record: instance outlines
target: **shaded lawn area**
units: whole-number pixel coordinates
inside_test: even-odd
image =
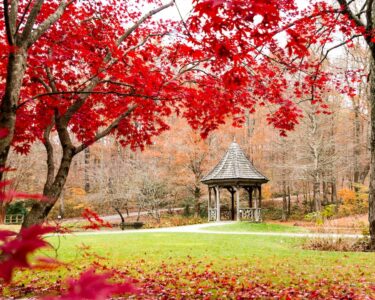
[[[279,232],[286,233],[305,233],[309,231],[303,227],[293,226],[289,226],[280,224],[264,223],[237,222],[237,223],[221,225],[217,226],[209,226],[201,229],[212,231],[233,232],[276,232],[281,233]]]
[[[351,295],[351,299],[364,299],[369,295],[375,299],[374,275],[375,271],[375,253],[354,253],[324,252],[301,250],[300,245],[303,239],[286,237],[235,235],[217,235],[189,233],[129,233],[125,234],[91,235],[56,237],[50,237],[49,241],[56,246],[60,243],[57,257],[68,264],[55,271],[36,271],[19,274],[16,283],[5,293],[21,296],[25,293],[24,287],[32,286],[34,290],[26,290],[32,296],[54,282],[51,292],[58,292],[61,278],[76,275],[93,262],[97,270],[115,267],[127,275],[139,280],[139,286],[148,291],[138,299],[147,299],[147,293],[160,295],[160,298],[168,299],[174,295],[185,296],[189,299],[200,299],[233,298],[238,295],[248,297],[254,293],[260,296],[253,299],[267,299],[267,297],[280,297],[289,292],[293,298],[298,299],[296,291],[300,291],[305,298],[328,299],[332,293],[337,293],[337,299],[346,295]],[[54,255],[52,251],[44,251],[43,254]],[[155,298],[149,295],[149,299]]]

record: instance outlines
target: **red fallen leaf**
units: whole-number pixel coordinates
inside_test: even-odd
[[[113,274],[109,272],[102,274],[95,274],[94,269],[90,269],[82,273],[78,279],[68,279],[68,289],[66,293],[60,296],[56,297],[49,297],[44,300],[79,300],[83,299],[102,300],[108,299],[111,295],[130,294],[134,294],[138,292],[134,286],[130,283],[124,283],[120,284],[114,283],[107,281],[112,278]]]
[[[12,239],[7,239],[0,247],[1,260],[0,261],[0,278],[3,278],[5,282],[10,282],[14,270],[18,268],[30,268],[31,266],[28,260],[28,256],[32,253],[41,248],[49,246],[49,245],[42,237],[44,234],[53,232],[55,227],[44,227],[41,225],[36,225],[25,229],[22,229],[16,237]],[[3,236],[10,236],[9,232],[3,234]]]
[[[36,260],[36,266],[35,264],[32,268],[34,269],[43,270],[53,270],[65,264],[55,259],[46,257],[38,257]]]

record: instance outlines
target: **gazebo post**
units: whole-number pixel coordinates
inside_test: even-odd
[[[261,184],[258,188],[259,192],[259,196],[258,194],[259,200],[259,208],[261,208],[262,195],[262,191]]]
[[[215,187],[216,191],[216,221],[219,222],[220,220],[220,190],[219,186],[217,186]]]
[[[231,196],[231,219],[234,220],[235,213],[234,210],[234,197],[235,191],[232,187],[230,190]]]
[[[236,217],[237,221],[240,221],[240,203],[239,192],[239,188],[238,186],[235,188],[236,192],[236,203],[237,215]]]
[[[253,187],[249,187],[248,189],[249,197],[249,208],[253,208]]]
[[[259,189],[259,193],[258,198],[259,196],[259,209],[258,222],[261,222],[262,221],[261,210],[261,208],[262,194],[261,189],[262,191],[261,184],[258,189]]]
[[[208,201],[208,205],[207,209],[208,215],[208,222],[210,222],[210,217],[211,201],[211,187],[208,187],[209,194]]]

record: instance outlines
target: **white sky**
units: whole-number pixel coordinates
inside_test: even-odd
[[[192,0],[176,0],[176,3],[178,7],[181,12],[182,16],[183,16],[185,20],[187,16],[192,8]],[[158,17],[163,18],[171,18],[174,20],[179,20],[180,18],[177,11],[176,7],[171,7],[158,14]],[[310,1],[302,0],[297,0],[296,2],[300,9],[302,9],[306,8],[309,2]],[[163,4],[165,4],[169,2],[169,0],[163,0]]]
[[[157,14],[155,17],[159,19],[171,19],[176,21],[181,20],[177,10],[176,6],[173,6]],[[192,9],[192,0],[176,0],[176,4],[180,11],[185,21],[189,14]],[[281,46],[287,43],[286,33],[282,31],[277,38]],[[302,0],[295,0],[300,10],[304,9],[308,6],[310,1]],[[335,56],[340,53],[343,49],[339,49],[339,51],[334,51],[333,55]],[[171,0],[162,0],[163,4],[169,3]],[[145,6],[145,12],[152,8]],[[327,0],[328,3],[332,3],[333,0]],[[257,1],[263,1],[259,0]]]
[[[157,17],[163,19],[167,19],[180,20],[180,17],[177,10],[176,6],[173,6],[161,12],[157,15]],[[192,1],[190,0],[176,0],[176,3],[184,19],[187,17],[192,8]],[[169,0],[163,0],[163,5],[171,1]]]

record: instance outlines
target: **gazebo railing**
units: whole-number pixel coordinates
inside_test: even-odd
[[[217,219],[217,212],[216,208],[212,208],[214,209],[208,209],[208,220],[209,222],[214,221],[218,220]]]
[[[231,220],[232,218],[232,210],[230,209],[221,209],[220,212],[220,219],[223,220]]]
[[[244,220],[254,222],[261,222],[262,220],[261,212],[261,208],[240,208],[239,211],[239,218],[241,221]]]
[[[232,210],[230,209],[221,209],[220,212],[220,220],[231,220],[232,218]],[[213,208],[208,210],[208,221],[216,221],[217,219],[217,212],[216,208]]]
[[[258,222],[262,222],[261,208],[240,208],[239,211],[239,220],[242,221]],[[232,214],[231,216],[232,211],[229,209],[221,209],[220,212],[220,220],[231,220]],[[216,208],[212,208],[208,210],[208,221],[211,222],[215,222],[217,219],[217,212]]]
[[[9,225],[18,224],[22,224],[24,219],[24,215],[22,214],[10,214],[5,216],[5,224]]]

